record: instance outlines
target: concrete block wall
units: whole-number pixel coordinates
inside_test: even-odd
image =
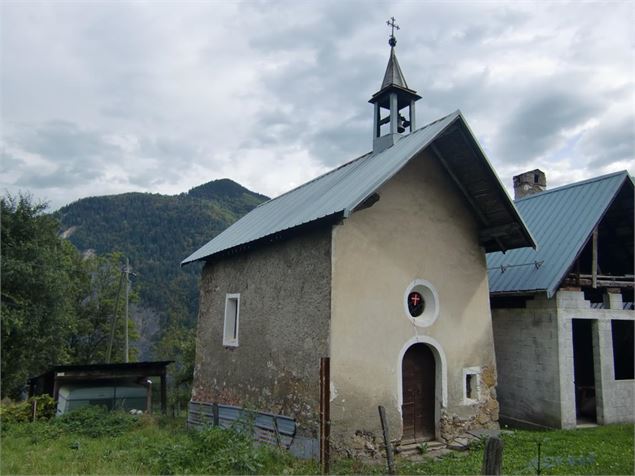
[[[592,319],[594,323],[593,328],[593,348],[597,417],[598,424],[605,424],[635,421],[633,410],[635,403],[635,380],[615,380],[611,320],[635,320],[635,314],[631,311],[622,309],[621,294],[607,294],[605,301],[610,307],[606,309],[592,309],[589,302],[584,300],[582,291],[558,291],[555,299],[557,303],[560,326],[561,355],[567,354],[572,347],[571,319]],[[572,390],[563,393],[562,414],[566,421],[563,427],[575,427],[575,405],[573,375],[573,360],[561,372],[561,388],[568,388]]]
[[[519,424],[530,424],[560,428],[576,428],[576,419],[572,319],[589,319],[593,321],[592,332],[597,414],[598,424],[605,424],[635,421],[633,409],[635,405],[635,380],[615,380],[611,320],[635,319],[634,312],[622,309],[621,294],[609,294],[605,301],[611,307],[604,309],[592,309],[589,302],[585,300],[583,292],[561,290],[551,299],[538,295],[528,303],[525,309],[492,309],[496,358],[499,377],[497,390],[500,407],[501,420]]]
[[[494,339],[498,376],[497,396],[500,406],[501,421],[518,424],[532,424],[551,427],[560,427],[561,417],[558,335],[558,324],[557,313],[554,302],[538,297],[528,303],[528,309],[492,309]]]
[[[559,291],[556,297],[558,304],[558,315],[561,322],[561,340],[566,343],[562,349],[563,353],[572,347],[571,330],[572,319],[593,319],[592,329],[597,418],[598,424],[605,424],[631,422],[635,421],[633,409],[635,404],[635,380],[615,380],[611,321],[615,319],[633,320],[635,316],[632,311],[622,310],[622,300],[620,294],[607,294],[605,301],[611,307],[606,309],[591,309],[588,301],[584,301],[583,293],[574,291]],[[568,397],[563,402],[563,414],[568,420],[566,427],[575,427],[575,399],[570,396],[573,391],[573,363],[567,365],[568,369],[562,372],[562,387],[572,387]]]

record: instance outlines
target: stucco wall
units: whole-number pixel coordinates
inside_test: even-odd
[[[332,314],[331,331],[332,436],[335,444],[344,444],[354,431],[380,432],[377,405],[386,406],[392,437],[401,437],[401,358],[409,345],[421,341],[433,347],[437,361],[437,405],[438,437],[448,436],[453,425],[496,426],[498,411],[494,387],[496,378],[485,257],[477,242],[477,226],[458,190],[432,157],[419,155],[378,191],[380,200],[371,207],[354,213],[339,226],[334,227],[333,238]],[[418,327],[407,317],[404,303],[407,286],[416,278],[431,282],[438,292],[440,313],[435,323],[428,327]],[[481,398],[479,404],[463,404],[463,368],[481,367]]]
[[[551,427],[560,427],[561,418],[558,343],[558,322],[555,303],[537,297],[536,301],[528,301],[528,309],[493,309],[492,314],[498,376],[497,394],[500,407],[501,419],[521,423],[528,422]]]
[[[330,261],[331,235],[328,227],[323,230],[305,234],[288,241],[272,244],[205,266],[202,274],[196,357],[192,398],[199,401],[232,404],[297,418],[300,433],[316,436],[318,429],[319,393],[319,358],[328,356],[331,266]],[[240,293],[239,346],[235,348],[222,347],[225,299],[227,293]]]

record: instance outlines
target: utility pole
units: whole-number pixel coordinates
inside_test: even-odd
[[[127,363],[129,362],[129,342],[128,331],[129,309],[129,293],[130,281],[129,277],[130,271],[129,260],[126,256],[125,275],[125,311],[124,334],[125,341],[124,348],[124,362]]]
[[[112,349],[114,338],[116,326],[117,316],[119,304],[119,300],[123,283],[124,273],[123,275],[123,271],[120,275],[119,283],[115,303],[114,314],[111,320],[110,336],[109,341],[106,358],[106,363],[110,363],[112,354]]]

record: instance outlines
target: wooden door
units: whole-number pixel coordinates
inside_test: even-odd
[[[435,359],[431,350],[426,344],[415,344],[406,351],[402,361],[403,397],[402,415],[403,419],[403,440],[430,440],[435,438]]]

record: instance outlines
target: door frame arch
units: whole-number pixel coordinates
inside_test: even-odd
[[[402,412],[403,398],[403,380],[402,369],[403,359],[408,349],[416,344],[425,344],[429,346],[433,354],[435,361],[435,433],[437,440],[439,437],[439,423],[442,409],[447,407],[447,360],[441,344],[433,338],[425,335],[417,335],[406,342],[401,349],[398,356],[397,367],[397,395],[398,411],[401,418],[401,433],[403,437],[403,416]]]

